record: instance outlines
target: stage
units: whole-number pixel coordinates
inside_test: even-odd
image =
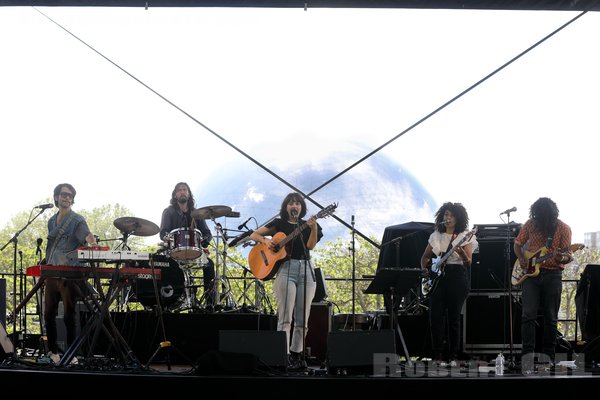
[[[576,352],[556,354],[559,360],[574,359],[549,371],[541,366],[535,373],[528,375],[521,374],[519,365],[508,363],[503,376],[496,376],[490,360],[483,354],[466,353],[458,366],[450,368],[436,365],[421,354],[423,337],[426,333],[426,317],[400,316],[398,320],[408,344],[411,360],[407,363],[393,329],[389,329],[389,318],[383,314],[376,319],[380,322],[359,326],[360,330],[344,330],[332,322],[330,307],[317,305],[317,311],[313,315],[311,340],[306,343],[313,349],[306,370],[292,371],[287,369],[284,333],[276,331],[276,316],[267,314],[231,312],[207,313],[163,313],[164,332],[157,314],[149,311],[111,312],[111,321],[126,341],[133,357],[124,357],[110,345],[109,335],[100,334],[95,345],[87,337],[77,354],[78,364],[55,366],[35,350],[35,339],[20,343],[22,356],[6,354],[0,367],[0,377],[4,389],[16,393],[44,392],[48,387],[65,398],[65,389],[74,383],[87,389],[73,391],[73,398],[93,390],[100,395],[139,396],[175,395],[179,393],[211,392],[223,398],[240,398],[258,395],[262,398],[312,396],[327,393],[354,398],[360,393],[369,393],[381,396],[406,393],[443,393],[450,390],[468,398],[510,392],[529,388],[539,393],[575,393],[580,390],[595,389],[600,382],[600,371],[584,362],[585,356]],[[85,326],[87,315],[80,312],[80,327]]]
[[[583,371],[559,372],[525,376],[515,373],[507,373],[503,376],[492,376],[474,369],[462,368],[425,370],[411,374],[399,367],[394,373],[385,375],[354,374],[345,376],[327,373],[323,370],[311,368],[302,372],[288,372],[261,368],[253,373],[225,374],[217,371],[213,374],[206,373],[200,374],[194,367],[174,365],[169,372],[165,365],[152,365],[148,370],[86,370],[83,365],[60,368],[49,366],[25,366],[18,362],[0,367],[0,377],[5,392],[18,393],[29,396],[35,394],[52,397],[52,393],[63,398],[80,398],[94,392],[99,396],[123,397],[128,396],[155,398],[162,395],[171,398],[190,394],[197,395],[211,393],[219,398],[233,399],[254,397],[269,398],[316,396],[320,398],[326,395],[335,398],[355,398],[359,395],[382,396],[430,395],[445,396],[451,393],[462,398],[474,398],[508,396],[527,390],[537,396],[545,394],[567,394],[572,395],[596,389],[600,381],[600,375]],[[67,388],[75,386],[79,388],[71,391]]]

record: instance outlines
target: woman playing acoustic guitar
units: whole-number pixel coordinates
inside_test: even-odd
[[[321,228],[314,216],[305,221],[301,219],[306,215],[306,203],[299,193],[290,193],[283,199],[278,217],[258,229],[250,235],[250,239],[258,243],[257,248],[264,244],[262,251],[257,251],[257,259],[251,258],[250,262],[257,262],[274,269],[270,275],[276,274],[273,289],[278,302],[277,309],[278,318],[277,329],[286,332],[288,347],[290,369],[298,369],[305,368],[306,364],[303,357],[304,339],[307,332],[307,326],[311,305],[316,289],[316,281],[314,271],[310,261],[310,252],[322,236]],[[286,241],[284,246],[278,246],[286,237],[295,235],[294,239]],[[293,316],[294,330],[290,333]]]

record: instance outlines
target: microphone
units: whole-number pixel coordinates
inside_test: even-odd
[[[41,252],[41,247],[43,240],[42,238],[37,238],[37,242],[36,255],[39,254],[41,254],[42,250]]]
[[[504,211],[505,212],[501,212],[500,215],[506,214],[510,214],[511,212],[515,212],[517,211],[517,207],[515,207],[517,206],[513,207]]]
[[[48,204],[44,204],[33,207],[36,208],[44,210],[49,208],[53,208],[54,206],[54,204],[50,203],[46,203]]]
[[[238,230],[242,230],[240,229],[244,228],[248,229],[246,225],[252,218],[251,216],[250,218],[248,218],[245,222],[238,226]]]
[[[249,230],[234,238],[228,245],[229,247],[233,247],[243,242],[248,242],[249,240],[249,236],[255,231],[253,230]]]
[[[291,216],[295,218],[298,216],[298,211],[296,209],[292,209],[291,212]]]

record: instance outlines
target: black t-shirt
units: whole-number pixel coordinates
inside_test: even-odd
[[[307,248],[308,257],[305,256],[305,248],[310,236],[311,231],[305,220],[299,220],[299,224],[294,224],[279,218],[277,218],[265,225],[268,228],[274,227],[277,232],[281,232],[288,236],[293,233],[298,226],[302,226],[304,228],[301,233],[287,243],[286,248],[288,256],[293,259],[310,259],[310,253]],[[321,227],[317,222],[317,243],[323,235]],[[304,245],[300,241],[301,237]]]

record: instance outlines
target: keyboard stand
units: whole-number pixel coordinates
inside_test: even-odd
[[[110,317],[109,312],[109,308],[121,291],[124,285],[124,281],[119,276],[119,265],[117,262],[106,296],[105,296],[99,283],[96,289],[100,297],[100,301],[94,297],[94,292],[95,288],[91,286],[87,279],[82,282],[86,285],[82,288],[78,286],[79,290],[79,294],[83,299],[86,306],[92,315],[91,319],[83,326],[81,332],[65,352],[58,365],[61,366],[69,365],[87,338],[93,333],[87,356],[88,360],[91,357],[101,330],[105,333],[111,344],[115,349],[120,357],[124,366],[128,366],[132,365],[136,367],[142,366],[141,364],[119,331]],[[98,284],[99,282],[97,275],[93,280]]]

